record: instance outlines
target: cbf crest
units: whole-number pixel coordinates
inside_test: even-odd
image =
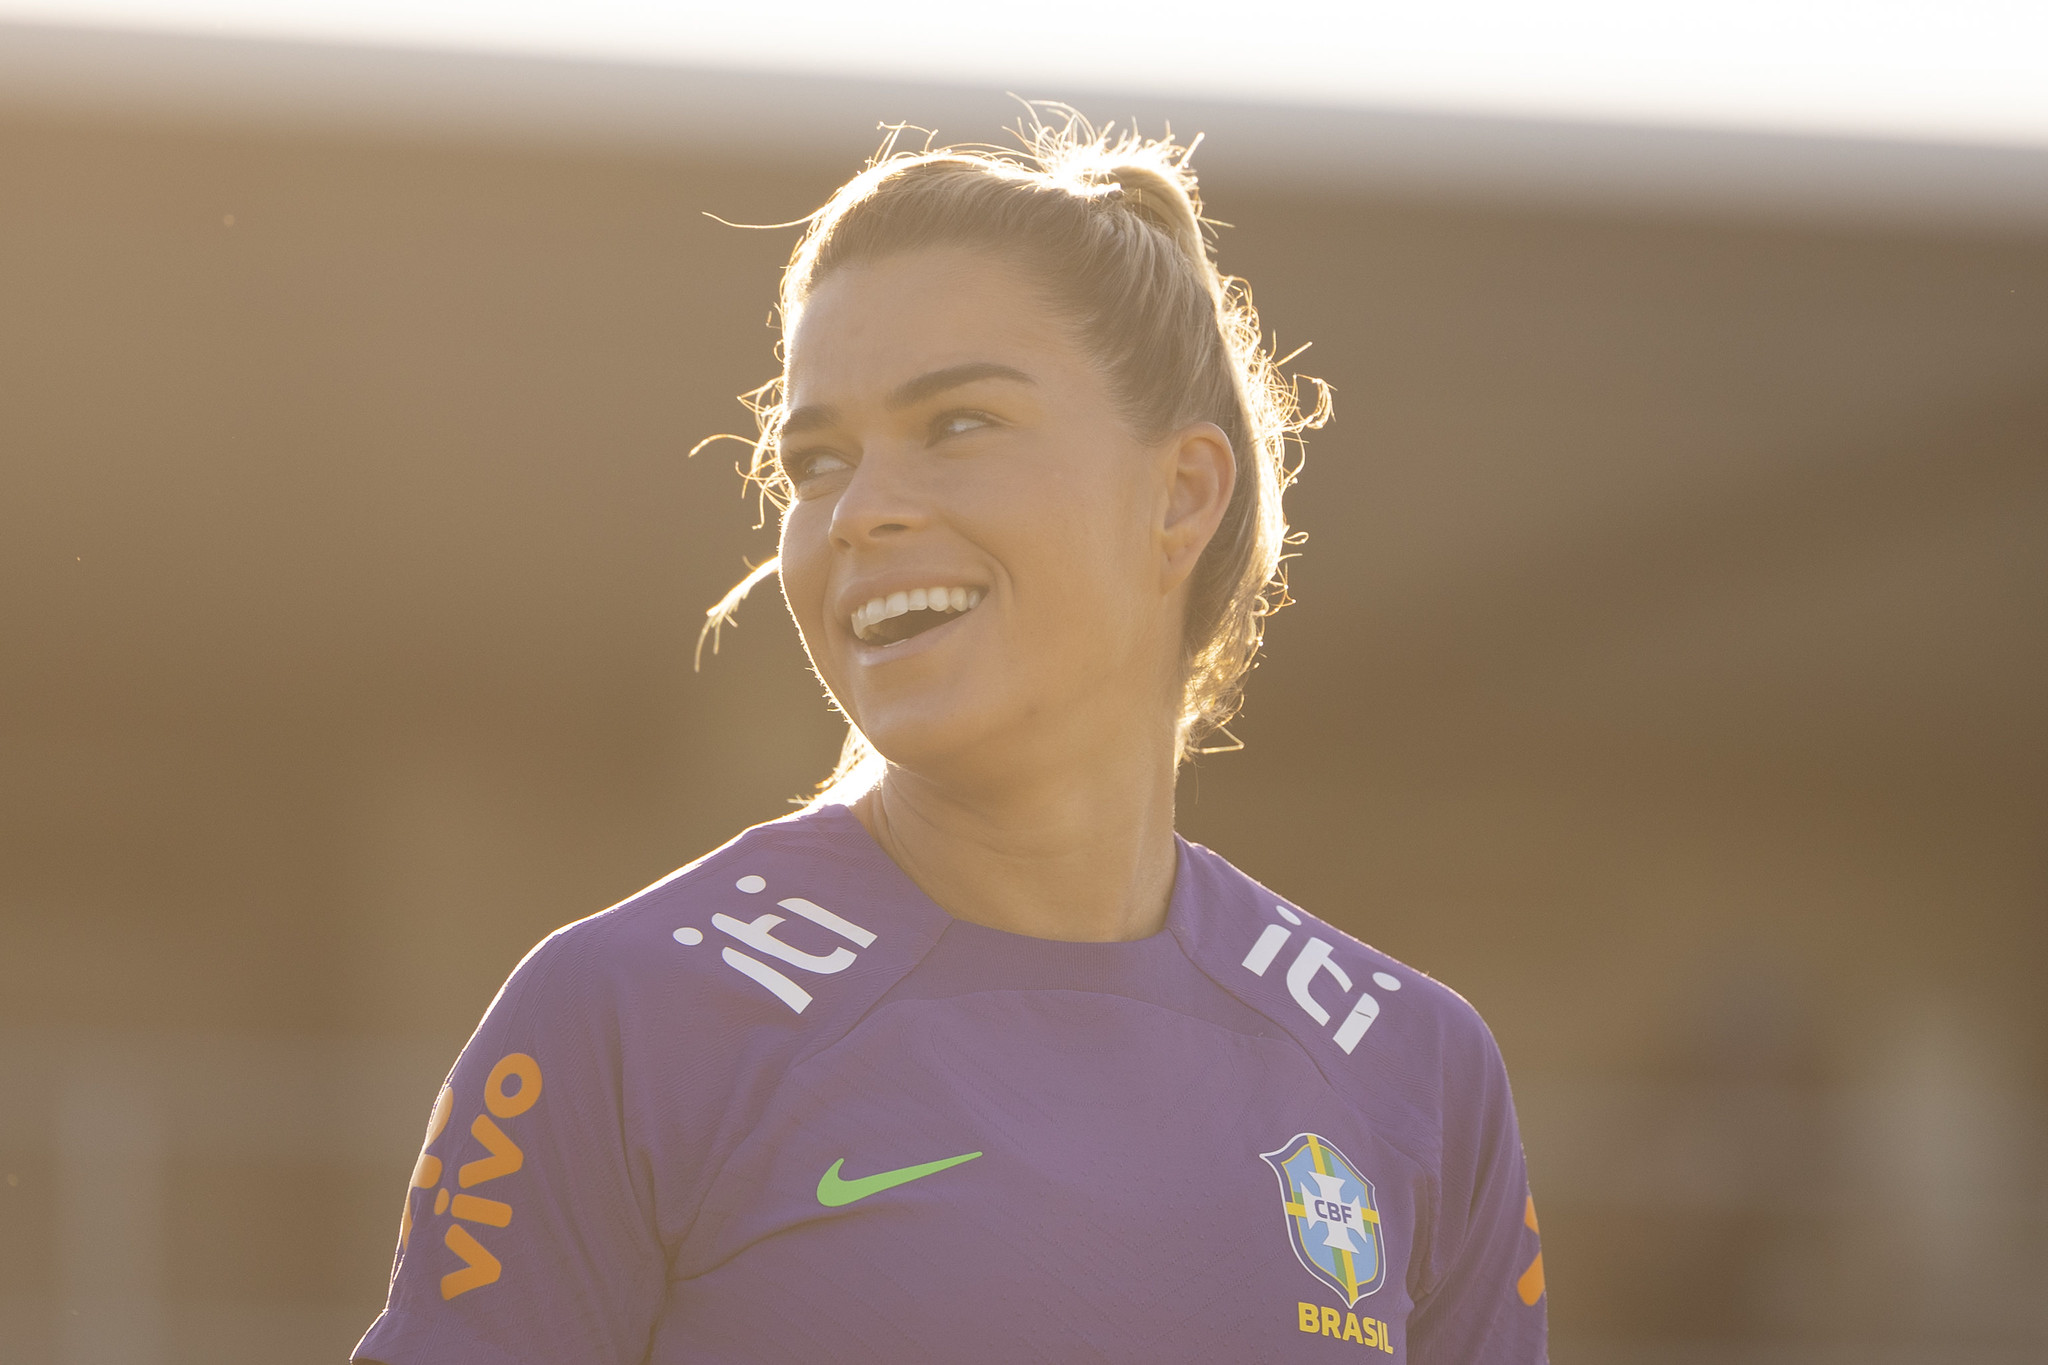
[[[1261,1154],[1279,1178],[1290,1240],[1297,1258],[1308,1271],[1344,1297],[1348,1307],[1381,1287],[1385,1277],[1384,1241],[1373,1186],[1333,1144],[1318,1135],[1303,1132],[1276,1151]]]

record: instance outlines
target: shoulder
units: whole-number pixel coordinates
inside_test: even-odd
[[[437,1114],[480,1107],[489,1113],[465,1131],[538,1181],[572,1192],[590,1186],[597,1202],[671,1234],[699,1204],[724,1155],[746,1134],[793,1063],[836,1040],[929,949],[939,911],[913,894],[850,814],[812,811],[751,830],[625,901],[555,931],[525,956],[475,1029],[449,1077]]]
[[[1492,1034],[1474,1007],[1453,989],[1278,895],[1206,848],[1184,842],[1180,874],[1191,882],[1175,927],[1193,960],[1219,984],[1296,1038],[1336,1089],[1355,1095],[1371,1092],[1376,1107],[1392,1103],[1441,1121],[1446,1111],[1485,1100],[1502,1068]]]
[[[539,1008],[605,1016],[621,1024],[689,1024],[695,1034],[767,1026],[774,1032],[809,1032],[910,969],[937,937],[936,908],[905,892],[899,874],[844,807],[823,807],[754,827],[612,907],[559,928],[532,949],[507,981],[493,1012]]]

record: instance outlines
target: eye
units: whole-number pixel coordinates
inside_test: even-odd
[[[930,440],[935,443],[956,436],[999,425],[998,420],[987,413],[975,410],[953,410],[941,414],[933,420],[930,430]]]
[[[838,452],[825,448],[814,448],[784,454],[781,459],[782,466],[790,481],[800,489],[806,485],[828,476],[851,468],[851,462]]]

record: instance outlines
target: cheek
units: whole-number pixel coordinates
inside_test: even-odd
[[[821,644],[811,637],[823,626],[825,596],[829,566],[822,529],[829,514],[820,512],[815,506],[797,504],[785,515],[779,539],[780,577],[785,599],[809,645]]]
[[[1127,467],[1132,461],[1122,450],[1103,450],[1078,459],[1059,477],[1040,480],[1028,496],[1034,497],[1033,514],[1039,525],[1047,529],[1047,539],[1058,543],[1074,571],[1095,574],[1118,572],[1119,579],[1101,584],[1102,590],[1121,593],[1126,585],[1120,580],[1148,546],[1149,511],[1140,488]]]
[[[1010,505],[1021,601],[1033,633],[1051,631],[1063,648],[1097,655],[1104,651],[1104,635],[1128,642],[1144,631],[1147,615],[1157,607],[1150,590],[1158,575],[1149,573],[1147,515],[1120,482],[1098,477],[1067,482],[1044,480],[1031,489],[1019,488]]]

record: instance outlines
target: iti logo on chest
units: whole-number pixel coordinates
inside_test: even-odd
[[[1297,1258],[1309,1272],[1343,1296],[1349,1306],[1380,1288],[1385,1278],[1384,1242],[1373,1186],[1333,1144],[1315,1134],[1302,1133],[1275,1151],[1261,1154],[1279,1178],[1290,1240]]]

